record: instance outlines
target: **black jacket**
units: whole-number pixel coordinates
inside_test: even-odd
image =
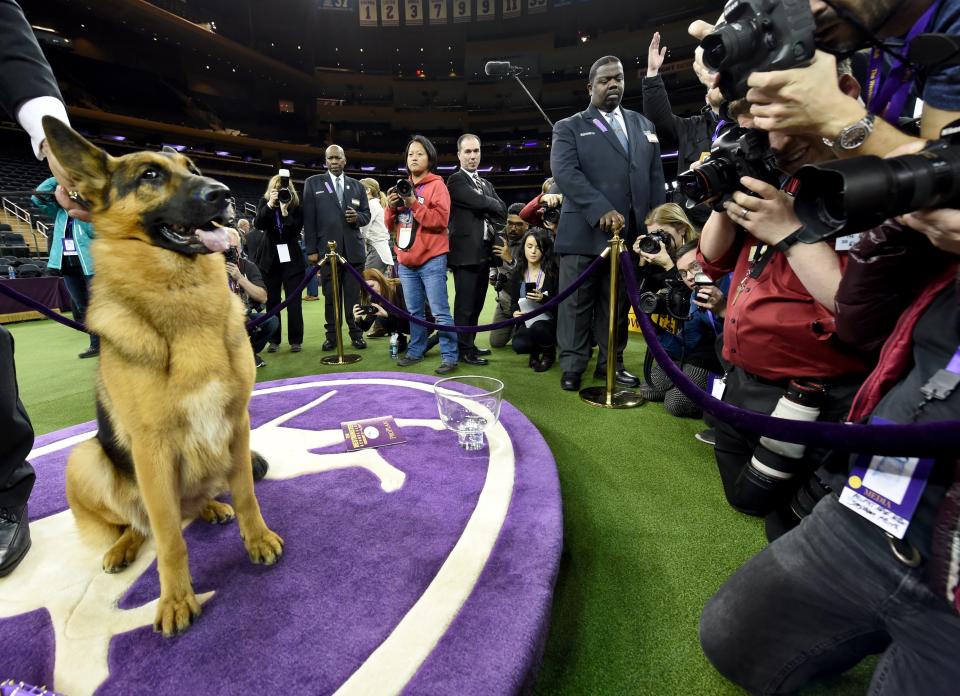
[[[682,117],[674,115],[662,77],[658,75],[654,77],[647,77],[642,80],[643,113],[655,126],[658,136],[665,141],[678,147],[678,172],[686,171],[692,163],[698,161],[704,152],[709,152],[719,119],[710,108],[706,107],[697,115],[689,117]]]
[[[256,217],[254,225],[256,229],[262,231],[262,237],[258,236],[258,245],[254,252],[254,258],[262,273],[267,274],[282,268],[284,273],[294,271],[302,275],[305,270],[305,264],[300,246],[300,234],[303,227],[304,212],[299,206],[289,210],[286,218],[281,217],[279,207],[270,208],[266,198],[261,198],[258,204]],[[277,248],[280,244],[286,245],[290,259],[288,263],[280,264]],[[278,227],[278,217],[281,223]]]
[[[352,264],[364,264],[366,257],[366,251],[360,228],[368,224],[371,216],[366,190],[358,181],[343,174],[343,188],[344,206],[356,209],[358,220],[351,225],[344,218],[344,212],[334,190],[332,179],[329,173],[309,177],[306,181],[302,200],[305,248],[308,254],[318,253],[321,257],[328,252],[327,242],[336,241],[338,253]]]
[[[19,106],[30,99],[45,96],[51,96],[63,101],[55,78],[38,44],[35,36],[19,5],[12,0],[0,0],[0,63],[3,67],[0,71],[0,106],[14,117]]]
[[[379,319],[380,326],[389,334],[395,332],[401,334],[410,335],[410,326],[407,320],[396,316],[388,312],[388,317]],[[401,285],[397,284],[395,289],[396,293],[394,304],[405,311],[407,310]],[[365,332],[369,330],[377,320],[376,316],[371,316],[363,319],[357,322],[358,327]],[[433,317],[429,316],[425,318],[429,321],[433,321]],[[371,303],[377,302],[372,298],[370,298]]]
[[[524,284],[524,273],[517,269],[511,275],[506,288],[510,295],[511,299],[511,312],[519,311],[519,299],[526,296]],[[548,302],[559,293],[558,277],[558,273],[555,268],[552,272],[545,272],[543,283],[541,290],[545,295],[544,303]],[[553,311],[547,313],[550,318],[555,318],[557,312]]]
[[[449,222],[449,238],[450,248],[447,261],[449,266],[486,264],[490,257],[490,244],[484,242],[485,221],[489,221],[494,230],[500,230],[506,223],[506,206],[496,193],[493,186],[490,182],[480,178],[482,192],[477,190],[469,175],[459,170],[450,175],[446,183],[451,201],[451,209]]]

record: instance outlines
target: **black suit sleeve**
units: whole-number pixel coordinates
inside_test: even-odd
[[[43,96],[51,96],[63,101],[55,78],[37,42],[31,27],[19,5],[12,0],[0,0],[0,104],[11,116],[15,117],[17,108],[27,100]]]
[[[303,218],[304,239],[305,249],[307,254],[318,254],[318,232],[316,222],[316,197],[313,190],[314,182],[309,179],[305,184],[303,196],[301,200],[302,204]]]
[[[649,178],[651,190],[650,201],[651,210],[652,209],[666,202],[665,180],[662,163],[660,143],[652,143],[653,147],[653,152],[650,163]]]
[[[644,78],[642,82],[642,92],[643,100],[642,112],[653,124],[657,133],[660,137],[675,143],[679,142],[681,128],[685,119],[674,115],[662,77],[658,76]]]
[[[466,175],[458,174],[449,176],[447,183],[447,187],[450,193],[451,205],[470,210],[478,213],[482,213],[485,218],[500,217],[505,221],[505,210],[503,202],[497,197],[490,197],[480,192],[467,179]]]

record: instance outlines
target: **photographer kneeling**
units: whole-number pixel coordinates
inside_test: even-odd
[[[371,290],[386,298],[389,302],[407,312],[400,280],[388,278],[379,270],[369,267],[363,271],[365,285],[361,288],[360,304],[354,305],[353,310],[354,319],[358,327],[365,332],[375,325],[381,335],[390,336],[391,357],[397,358],[396,353],[401,353],[407,349],[410,326],[407,320],[391,315],[379,304],[375,302],[369,292]],[[397,334],[397,339],[393,338],[392,334]]]
[[[242,256],[240,236],[236,230],[231,228],[228,232],[230,247],[224,252],[229,288],[243,300],[248,321],[258,318],[262,314],[256,310],[267,300],[267,290],[258,267]],[[266,365],[259,354],[267,344],[270,338],[279,328],[279,320],[275,315],[248,332],[257,368],[262,367]]]
[[[513,311],[512,316],[517,317],[535,309],[546,302],[558,292],[558,269],[552,253],[552,238],[548,231],[541,228],[531,228],[525,233],[520,244],[522,255],[509,281],[509,289]],[[545,312],[517,327],[512,343],[514,351],[519,354],[530,354],[529,367],[538,372],[546,372],[556,361],[556,313]]]
[[[666,287],[656,293],[648,292],[641,296],[641,308],[656,322],[658,339],[672,360],[680,366],[684,373],[702,389],[706,390],[710,373],[719,374],[723,372],[715,348],[718,333],[722,332],[722,322],[730,276],[724,276],[716,285],[704,274],[697,260],[698,240],[681,245],[676,252],[676,272],[680,279],[668,278]],[[645,365],[645,377],[649,383],[641,388],[642,395],[649,401],[664,402],[665,410],[673,416],[699,418],[702,412],[675,386],[663,370],[651,357]]]

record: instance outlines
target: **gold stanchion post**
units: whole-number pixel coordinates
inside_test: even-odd
[[[623,409],[636,407],[645,403],[645,399],[638,393],[625,389],[616,388],[615,380],[617,349],[617,339],[616,334],[619,311],[618,293],[619,279],[619,258],[625,247],[620,234],[622,227],[614,230],[609,249],[610,263],[610,288],[608,328],[607,362],[606,383],[604,387],[592,387],[583,389],[579,393],[582,400],[587,403],[602,408]]]
[[[335,312],[335,329],[337,354],[325,356],[321,359],[321,364],[332,365],[340,365],[357,363],[362,359],[360,355],[352,354],[344,354],[344,348],[342,332],[342,305],[339,270],[340,258],[336,250],[336,242],[331,240],[328,244],[328,253],[321,264],[328,263],[331,276],[331,282]]]

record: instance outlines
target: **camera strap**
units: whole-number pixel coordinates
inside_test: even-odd
[[[946,367],[937,371],[920,390],[923,397],[922,401],[916,407],[914,415],[915,421],[927,404],[935,400],[946,400],[960,385],[960,344],[957,349]]]
[[[875,46],[871,51],[868,75],[867,101],[868,109],[871,113],[878,115],[891,124],[896,125],[908,98],[915,77],[915,67],[908,61],[898,56],[893,56],[891,60],[891,71],[885,80],[882,76],[883,52],[880,47]],[[925,32],[936,14],[940,1],[933,3],[915,23],[905,38],[905,48],[918,35]]]

